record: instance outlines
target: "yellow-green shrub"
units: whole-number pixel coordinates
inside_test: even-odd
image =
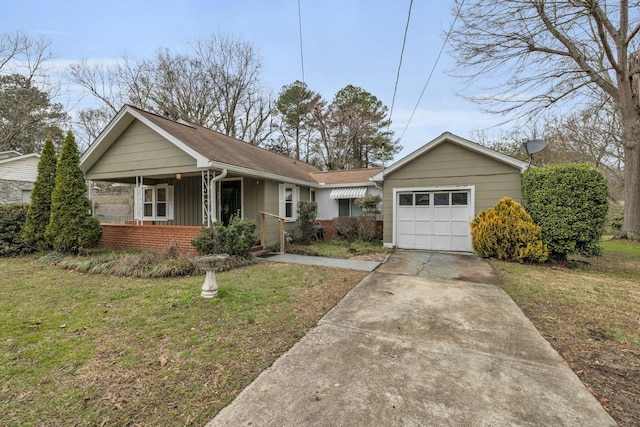
[[[520,204],[505,196],[493,208],[480,212],[471,223],[472,243],[474,249],[477,254],[485,258],[492,257],[502,260],[537,262],[543,262],[547,259],[549,254],[548,247],[542,241],[541,227],[534,224],[530,216]]]

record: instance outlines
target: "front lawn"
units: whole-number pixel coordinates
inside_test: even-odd
[[[572,268],[556,266],[538,266],[492,261],[493,265],[505,284],[504,289],[514,300],[542,334],[563,357],[608,412],[623,426],[640,426],[640,244],[617,240],[610,240],[603,243],[604,251],[603,257],[573,260]]]
[[[367,273],[348,270],[260,262],[253,266],[217,274],[220,298],[207,301],[199,296],[204,276],[160,279],[137,279],[79,273],[43,264],[35,256],[0,260],[0,425],[204,425],[261,372],[297,341]]]

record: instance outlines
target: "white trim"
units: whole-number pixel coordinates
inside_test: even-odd
[[[293,222],[297,221],[298,217],[298,203],[300,199],[300,187],[297,186],[289,182],[279,183],[278,186],[278,216],[286,219],[286,222]],[[286,216],[286,193],[289,188],[291,191],[291,200],[292,216]]]
[[[134,192],[134,214],[137,220],[148,221],[162,221],[162,222],[174,220],[174,186],[165,183],[153,185],[146,185],[141,182],[136,184],[136,188]],[[157,216],[157,204],[159,203],[157,199],[157,191],[164,188],[166,190],[165,197],[165,216]],[[144,215],[144,208],[146,204],[151,204],[152,208],[152,215],[148,216]],[[151,190],[152,195],[152,199],[149,203],[145,201],[145,190]],[[136,201],[140,203],[138,208]]]
[[[15,156],[0,160],[0,164],[4,164],[16,161],[25,160],[29,158],[34,157],[41,158],[40,154],[35,153],[31,153],[31,154]]]
[[[424,192],[447,191],[457,191],[462,190],[470,192],[469,205],[472,214],[475,214],[475,185],[453,185],[451,186],[438,186],[416,187],[399,187],[393,188],[392,210],[393,214],[392,223],[392,241],[389,246],[389,243],[383,243],[387,247],[396,247],[397,241],[397,232],[396,228],[397,220],[397,193],[408,192],[419,192],[424,191]]]
[[[453,134],[449,132],[445,132],[438,137],[391,165],[371,178],[372,181],[384,181],[385,176],[395,171],[416,158],[421,156],[442,143],[448,141],[491,158],[519,169],[522,173],[529,167],[528,163],[516,159]]]
[[[311,183],[314,188],[325,189],[339,188],[360,187],[375,187],[376,183],[372,181],[367,181],[369,182],[351,183],[328,184],[322,183]]]

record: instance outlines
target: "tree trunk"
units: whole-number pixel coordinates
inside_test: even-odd
[[[621,233],[630,239],[636,240],[640,240],[640,149],[637,144],[633,147],[625,146],[625,162],[624,167],[625,189],[624,220]]]
[[[624,219],[622,229],[622,235],[634,240],[640,240],[640,74],[636,72],[633,76],[619,75],[618,80],[619,88],[627,89],[620,91],[620,105],[623,124],[625,202],[624,209]],[[628,69],[632,70],[640,64],[640,50],[629,55],[628,62]]]

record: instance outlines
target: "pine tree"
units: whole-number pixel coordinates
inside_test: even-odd
[[[20,236],[25,243],[40,250],[47,249],[48,244],[45,238],[45,230],[50,220],[51,200],[55,184],[56,176],[57,159],[55,150],[50,133],[45,142],[38,165],[37,177],[31,195],[31,203],[28,209],[25,225],[23,227]]]
[[[99,221],[90,215],[91,204],[88,198],[84,175],[79,166],[79,152],[73,134],[69,131],[65,139],[58,164],[54,190],[52,195],[50,220],[45,233],[45,237],[55,250],[60,252],[77,254],[81,249],[97,243],[101,237],[102,231]]]

